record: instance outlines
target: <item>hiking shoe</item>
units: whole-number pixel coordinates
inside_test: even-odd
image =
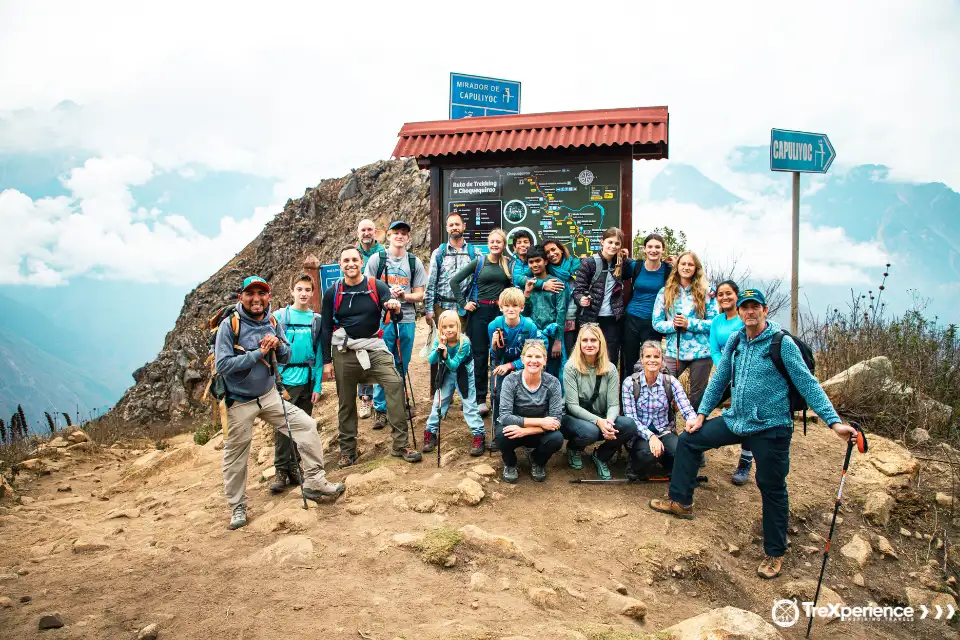
[[[422,449],[423,453],[428,453],[434,451],[436,447],[436,440],[431,432],[426,429],[423,434],[423,445]]]
[[[473,437],[473,441],[472,446],[470,450],[470,456],[476,457],[480,456],[484,453],[485,447],[485,437],[482,435],[477,435]]]
[[[391,455],[395,457],[399,457],[408,462],[413,463],[421,461],[422,457],[421,453],[418,451],[409,447],[405,447],[398,451],[392,451]]]
[[[569,466],[575,470],[579,470],[583,468],[582,455],[582,451],[569,446],[566,449]]]
[[[345,468],[355,465],[357,459],[355,455],[341,454],[338,464],[338,468]]]
[[[483,417],[487,416],[490,412],[490,406],[485,402],[481,402],[478,407],[479,416]]]
[[[358,414],[359,419],[366,419],[370,417],[372,412],[372,400],[367,397],[362,397],[359,399]]]
[[[386,414],[378,411],[374,409],[374,423],[372,427],[374,430],[378,430],[383,429],[387,426],[387,419]]]
[[[674,501],[668,498],[663,499],[652,499],[649,503],[650,508],[656,511],[674,516],[683,519],[694,519],[694,515],[692,505],[685,507]]]
[[[242,503],[233,508],[230,522],[229,529],[234,530],[244,526],[247,524],[246,505]]]
[[[633,460],[628,457],[628,459],[625,471],[625,476],[627,480],[631,482],[635,482],[640,481],[641,477],[640,473],[638,473],[633,464]]]
[[[505,482],[513,484],[517,482],[519,476],[518,467],[516,466],[504,466],[502,474],[502,478]]]
[[[491,438],[487,446],[487,450],[491,452],[499,452],[499,446],[497,443],[495,438]]]
[[[544,465],[541,465],[531,461],[531,476],[534,481],[539,482],[543,482],[546,478],[546,470]]]
[[[591,457],[594,464],[596,468],[598,477],[601,480],[611,480],[611,474],[608,465],[604,462],[599,459],[595,453]]]
[[[738,486],[742,486],[748,481],[752,465],[753,460],[741,457],[738,464],[737,468],[732,477],[732,483]]]
[[[343,493],[346,486],[342,483],[334,483],[324,479],[312,487],[303,486],[303,494],[307,499],[319,502],[323,497],[336,497]]]
[[[275,475],[274,480],[269,486],[269,491],[273,494],[278,494],[283,492],[289,484],[293,484],[287,471],[283,470],[278,470]]]
[[[758,568],[758,575],[764,579],[772,579],[777,577],[781,574],[783,557],[776,557],[766,556],[760,564]]]

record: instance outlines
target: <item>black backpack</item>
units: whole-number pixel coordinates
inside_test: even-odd
[[[799,349],[803,360],[811,374],[815,373],[816,364],[812,348],[802,340],[788,331],[781,328],[772,338],[768,354],[764,357],[769,357],[776,369],[788,384],[788,393],[789,411],[791,415],[798,411],[803,411],[803,419],[804,435],[806,435],[808,405],[806,400],[794,385],[782,359],[781,350],[784,336],[789,336]],[[737,341],[730,346],[735,349],[739,343],[739,336]]]

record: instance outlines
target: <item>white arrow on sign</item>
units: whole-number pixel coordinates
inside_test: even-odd
[[[943,612],[942,607],[939,605],[935,605],[935,607],[937,611],[937,613],[935,617],[936,620],[940,620],[942,616]]]
[[[920,606],[921,610],[921,614],[920,619],[925,619],[928,615],[928,610],[926,606],[921,604]]]

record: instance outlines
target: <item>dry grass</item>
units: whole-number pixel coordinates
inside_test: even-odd
[[[452,554],[454,550],[462,540],[462,535],[454,529],[447,527],[439,527],[428,532],[419,546],[421,553],[421,558],[426,562],[437,565],[443,566],[446,561]]]

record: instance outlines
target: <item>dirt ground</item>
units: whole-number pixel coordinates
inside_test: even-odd
[[[371,431],[371,420],[361,421],[361,464],[345,472],[335,470],[335,446],[328,447],[327,466],[331,479],[372,471],[378,482],[348,482],[348,492],[335,503],[314,504],[304,513],[297,491],[272,497],[262,476],[272,468],[272,437],[267,429],[258,429],[251,454],[248,493],[250,525],[237,531],[227,530],[228,512],[222,493],[218,437],[200,448],[188,434],[171,440],[165,452],[143,443],[53,458],[45,475],[21,473],[17,480],[23,504],[0,507],[0,596],[10,597],[13,606],[0,609],[0,638],[134,638],[141,627],[158,622],[162,638],[271,640],[285,638],[373,639],[618,638],[638,638],[714,608],[731,605],[757,613],[769,622],[772,605],[791,580],[817,580],[823,548],[810,534],[826,536],[845,446],[821,425],[811,425],[805,438],[798,429],[793,441],[791,476],[791,546],[781,578],[764,582],[755,575],[761,557],[759,493],[753,483],[737,488],[729,482],[739,452],[734,447],[710,453],[705,471],[710,480],[696,493],[696,520],[682,522],[651,511],[646,502],[665,493],[664,484],[573,485],[570,478],[594,478],[593,470],[570,471],[562,454],[551,460],[546,483],[534,484],[522,459],[520,483],[512,486],[473,474],[481,462],[501,470],[499,457],[469,458],[469,432],[455,408],[443,423],[443,453],[452,457],[440,470],[433,454],[414,466],[386,456],[388,433]],[[856,533],[883,532],[896,549],[900,560],[873,558],[862,570],[838,552],[832,552],[825,582],[850,605],[905,603],[904,589],[929,558],[929,543],[896,535],[900,523],[892,521],[885,532],[869,527],[851,503],[833,540],[836,551]],[[428,563],[393,536],[459,529],[468,524],[511,539],[524,551],[519,561],[462,543],[453,550],[455,564],[448,568]],[[955,638],[956,628],[929,620],[899,623],[816,622],[813,638]],[[411,376],[416,391],[418,443],[429,406],[429,368],[416,354],[426,336],[420,325]],[[336,400],[331,383],[314,413],[330,445],[336,432]],[[643,622],[620,615],[617,585],[648,606]],[[465,505],[456,488],[467,477],[478,478],[485,494],[478,506]],[[38,617],[55,611],[63,617],[63,629],[37,632]],[[530,589],[551,588],[556,595],[537,605]],[[780,631],[787,638],[801,638],[805,623]],[[279,542],[289,551],[272,554],[263,550]],[[861,588],[851,578],[858,571],[865,579]],[[623,478],[623,462],[618,462],[613,474]]]

